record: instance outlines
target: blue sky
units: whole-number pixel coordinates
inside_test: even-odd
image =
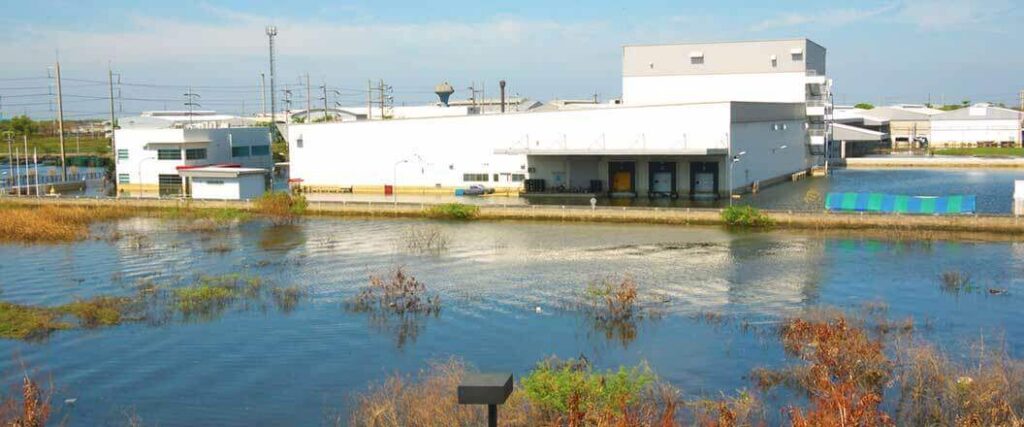
[[[259,73],[268,71],[264,26],[271,22],[279,27],[278,85],[295,88],[295,102],[305,104],[298,77],[308,72],[315,86],[325,83],[345,96],[330,94],[332,102],[361,103],[367,79],[383,79],[393,86],[398,103],[419,103],[431,100],[432,85],[447,79],[457,88],[456,97],[464,97],[471,82],[483,82],[492,94],[501,78],[507,80],[512,91],[537,99],[590,97],[595,93],[605,99],[619,95],[622,44],[807,37],[825,46],[839,102],[958,102],[964,99],[1014,103],[1017,91],[1024,88],[1024,25],[1024,4],[1010,0],[913,0],[838,2],[804,1],[749,2],[745,1],[562,2],[525,0],[514,2],[449,1],[325,1],[305,3],[276,1],[38,1],[11,1],[0,18],[0,53],[5,60],[0,69],[0,107],[6,115],[27,111],[40,117],[49,114],[47,68],[59,52],[67,86],[66,93],[80,97],[66,103],[70,115],[83,117],[103,111],[103,86],[108,62],[121,77],[122,109],[128,114],[146,109],[180,108],[181,92],[191,83],[204,98],[204,107],[231,112],[253,112],[259,107]]]

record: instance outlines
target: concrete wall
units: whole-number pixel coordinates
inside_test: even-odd
[[[949,144],[976,144],[980,142],[1016,142],[1017,138],[1018,125],[1015,120],[936,120],[931,122],[931,137],[930,141],[933,146],[941,146]]]
[[[646,107],[621,107],[604,109],[437,118],[326,124],[292,125],[288,135],[291,157],[291,176],[310,186],[371,187],[383,192],[383,186],[393,184],[396,172],[399,189],[410,187],[450,189],[464,187],[477,182],[464,182],[463,174],[489,174],[489,180],[480,184],[501,188],[520,188],[521,182],[493,182],[493,174],[529,174],[526,154],[495,154],[495,150],[572,150],[599,155],[616,150],[634,151],[723,149],[728,145],[729,103],[715,103]],[[539,176],[553,185],[556,171],[565,173],[563,180],[569,181],[568,169],[554,165],[537,168]]]

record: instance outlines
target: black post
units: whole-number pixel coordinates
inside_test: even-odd
[[[497,405],[491,403],[488,407],[488,427],[497,427]]]

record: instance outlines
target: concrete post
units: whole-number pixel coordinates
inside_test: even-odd
[[[1014,214],[1017,216],[1024,216],[1024,180],[1015,180],[1014,205]]]

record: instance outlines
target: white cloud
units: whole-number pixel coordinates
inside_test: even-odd
[[[788,13],[758,22],[751,26],[748,30],[756,32],[782,28],[811,25],[838,27],[874,18],[895,10],[899,4],[892,3],[873,9],[835,9],[812,13]]]
[[[987,24],[998,19],[1017,6],[1007,0],[905,0],[898,15],[900,21],[910,23],[922,30],[945,30],[954,31],[963,30],[962,26]],[[1014,22],[1006,22],[1006,25],[1014,25]]]

